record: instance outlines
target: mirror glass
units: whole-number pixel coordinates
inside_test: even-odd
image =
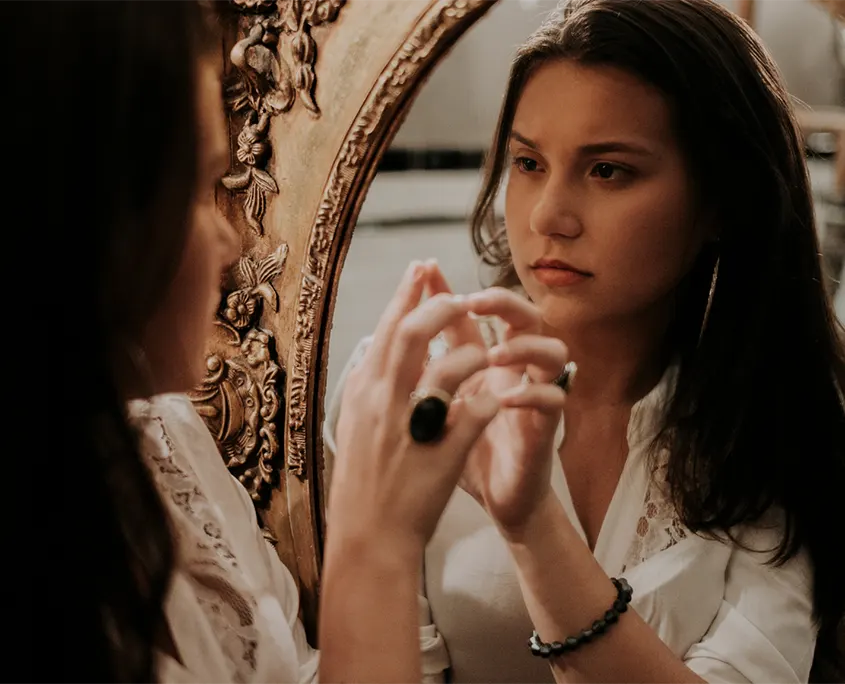
[[[330,340],[325,401],[332,401],[342,371],[361,338],[371,334],[400,277],[410,260],[435,258],[456,292],[469,293],[490,282],[491,272],[482,267],[471,246],[468,219],[480,186],[480,168],[492,138],[514,50],[542,21],[558,0],[501,0],[461,38],[424,85],[381,163],[361,211],[340,277]],[[833,4],[820,0],[722,0],[731,11],[743,11],[774,56],[796,101],[812,107],[800,106],[800,126],[806,145],[822,249],[828,267],[830,289],[839,301],[838,314],[845,321],[845,287],[838,290],[837,280],[845,276],[845,27],[833,14]],[[425,566],[435,614],[442,609],[437,563]],[[455,614],[475,614],[478,621],[488,618],[486,602],[464,603],[453,596]],[[500,636],[510,629],[516,644],[524,633],[494,618],[486,624]],[[438,616],[438,626],[447,643],[461,625]],[[525,681],[551,681],[545,665]],[[477,681],[495,681],[480,672],[486,665],[478,663]],[[501,192],[496,207],[500,217],[504,212],[504,199]]]
[[[514,50],[557,4],[557,0],[502,0],[461,38],[450,53],[441,60],[422,89],[381,163],[361,211],[341,274],[331,333],[325,401],[331,401],[340,373],[361,337],[371,334],[406,265],[413,259],[436,258],[455,290],[464,293],[479,289],[489,276],[475,256],[470,243],[468,219],[480,185],[480,168],[491,141]],[[724,6],[747,17],[777,61],[793,97],[815,109],[802,117],[817,211],[820,237],[830,273],[838,279],[844,263],[845,233],[843,206],[845,191],[845,154],[836,163],[836,152],[845,136],[845,27],[837,15],[845,4],[838,0],[720,0]],[[845,288],[838,292],[833,277],[829,286],[841,301],[840,317],[845,318]],[[504,198],[500,195],[496,209],[501,212]]]

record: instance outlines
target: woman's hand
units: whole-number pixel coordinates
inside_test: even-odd
[[[499,403],[490,391],[480,386],[469,396],[451,403],[443,437],[435,443],[419,444],[412,440],[409,430],[412,392],[418,387],[437,388],[453,396],[463,383],[489,365],[485,346],[471,342],[454,347],[447,355],[426,365],[430,341],[448,325],[467,316],[467,300],[444,292],[419,304],[427,277],[426,266],[412,263],[378,325],[371,345],[359,365],[350,372],[343,397],[337,432],[337,450],[328,510],[328,538],[378,539],[381,544],[411,545],[419,553],[432,534],[462,472],[470,449],[499,409]]]
[[[467,310],[478,315],[499,317],[509,325],[503,340],[488,352],[489,369],[477,374],[460,388],[461,396],[492,393],[499,399],[502,408],[473,447],[460,482],[461,487],[477,499],[506,535],[519,532],[553,493],[551,486],[551,467],[555,446],[555,436],[561,417],[565,394],[553,381],[560,373],[567,361],[567,349],[560,340],[541,335],[542,321],[538,309],[524,297],[500,288],[492,288],[467,297]],[[467,315],[459,318],[448,327],[446,336],[450,346],[478,345],[483,343],[479,328]],[[451,291],[440,272],[436,270],[429,279],[429,291],[442,295]]]

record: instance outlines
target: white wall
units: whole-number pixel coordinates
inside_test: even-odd
[[[437,68],[420,94],[394,142],[395,147],[412,148],[485,149],[489,144],[504,91],[511,58],[516,46],[538,26],[547,12],[557,5],[556,0],[502,0],[467,33]],[[832,25],[828,15],[809,0],[757,0],[757,30],[780,66],[791,93],[803,101],[813,105],[839,104],[841,69],[836,60]],[[718,0],[725,6],[733,8],[735,0]]]

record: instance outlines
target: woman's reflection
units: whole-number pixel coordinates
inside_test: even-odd
[[[824,526],[845,527],[840,497],[845,485],[845,425],[839,390],[845,380],[845,358],[822,275],[803,149],[781,77],[756,36],[736,17],[710,0],[634,3],[624,0],[578,0],[554,15],[518,50],[471,229],[476,249],[498,272],[497,284],[522,294],[539,308],[542,321],[517,330],[482,318],[513,295],[496,288],[469,297],[493,341],[490,357],[497,366],[465,383],[458,395],[489,387],[503,396],[529,396],[532,380],[547,382],[526,360],[526,348],[542,355],[538,332],[553,346],[562,340],[581,369],[565,408],[565,424],[537,397],[498,415],[473,453],[463,479],[427,549],[420,618],[424,668],[428,677],[482,682],[591,681],[807,681],[814,656],[831,656],[845,603],[837,554]],[[448,345],[483,344],[479,330],[455,327],[431,352],[436,356]],[[633,610],[619,616],[621,592],[608,579],[624,575],[633,587]],[[506,201],[504,230],[491,211],[502,182]],[[339,404],[336,398],[325,428],[330,451]],[[540,636],[533,649],[552,659],[534,658],[526,641],[534,628]],[[448,291],[448,283],[435,276],[429,290]]]

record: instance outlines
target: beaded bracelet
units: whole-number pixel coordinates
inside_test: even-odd
[[[610,578],[617,591],[617,597],[610,608],[601,619],[595,621],[590,628],[581,631],[578,636],[570,636],[561,642],[543,643],[535,629],[529,641],[531,653],[535,656],[545,658],[563,655],[576,649],[582,645],[591,641],[594,637],[603,633],[614,623],[618,621],[620,614],[626,612],[633,595],[633,590],[625,578]]]

